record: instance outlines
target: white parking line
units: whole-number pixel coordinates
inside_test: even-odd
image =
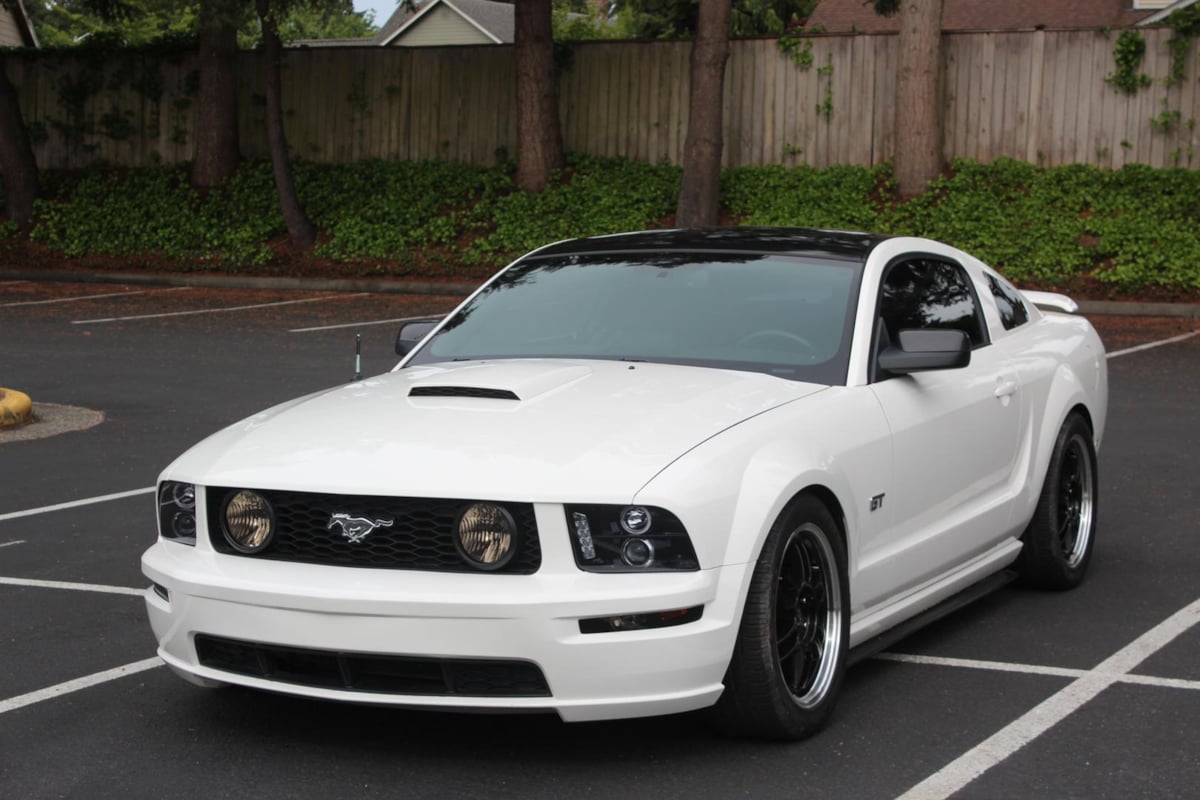
[[[307,303],[319,302],[334,299],[342,299],[362,296],[368,293],[327,295],[321,297],[238,306],[207,309],[203,309],[119,317],[82,320],[74,320],[71,324],[82,325],[181,316],[231,312],[238,311]]]
[[[1096,673],[1097,670],[1075,669],[1016,663],[903,654],[886,652],[875,655],[874,659],[922,665],[939,666],[1064,677],[1079,678]],[[1159,677],[1126,673],[1113,673],[1110,677],[1117,682],[1168,688],[1200,690],[1200,681]]]
[[[126,587],[81,583],[18,578],[0,577],[0,585],[79,591],[106,594],[134,596],[143,597],[146,590]]]
[[[1184,334],[1171,338],[1157,341],[1120,350],[1107,354],[1107,358],[1110,359],[1133,353],[1142,351],[1189,339],[1200,333],[1200,331],[1194,331],[1189,333]]]
[[[899,800],[925,800],[947,798],[965,787],[985,772],[1003,761],[1125,676],[1140,663],[1195,625],[1200,621],[1200,599],[1179,611],[1119,651],[1007,726],[900,796]]]
[[[163,662],[156,656],[108,670],[0,701],[0,714],[97,685],[132,675],[161,666]]]
[[[28,301],[0,304],[0,308],[8,307],[31,306],[73,302],[124,296],[138,295],[155,292],[170,292],[187,290],[191,287],[175,287],[173,288],[131,291],[81,296],[34,301]]]
[[[306,328],[290,329],[288,333],[300,333],[331,330],[389,324],[404,323],[431,319],[440,315],[426,315],[422,316],[389,319],[365,322],[350,323]]]
[[[24,540],[16,540],[0,543],[0,548],[23,544],[27,542]]]
[[[78,500],[21,511],[0,514],[0,521],[25,517],[87,505],[126,498],[156,492],[156,486]]]

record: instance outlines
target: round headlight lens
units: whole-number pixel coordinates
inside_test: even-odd
[[[244,553],[253,553],[262,550],[269,542],[274,531],[274,513],[269,503],[261,494],[248,490],[240,490],[226,502],[223,527],[226,539],[233,548]]]
[[[187,512],[181,511],[174,514],[171,523],[171,530],[174,538],[183,539],[190,539],[196,537],[196,520],[194,514]]]
[[[489,570],[500,569],[511,560],[516,550],[517,534],[516,524],[507,510],[493,503],[475,503],[466,509],[458,520],[456,544],[460,553],[467,562],[480,569]]]
[[[626,540],[621,547],[621,556],[623,561],[631,567],[642,568],[650,566],[654,562],[655,550],[652,542],[644,539],[632,538]]]
[[[631,506],[623,509],[620,516],[620,523],[622,528],[626,533],[637,536],[644,535],[650,531],[652,524],[652,517],[650,512],[647,508],[639,506]]]
[[[195,488],[193,484],[175,483],[171,485],[171,499],[173,503],[183,509],[192,510],[195,506]]]

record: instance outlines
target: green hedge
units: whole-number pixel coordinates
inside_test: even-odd
[[[1078,164],[1047,169],[1009,159],[987,164],[959,160],[922,195],[899,203],[888,167],[740,167],[724,171],[721,186],[724,219],[735,224],[829,227],[927,236],[956,245],[999,267],[1015,280],[1053,286],[1084,274],[1127,291],[1154,286],[1200,289],[1200,171],[1131,165],[1115,172]],[[314,256],[363,266],[361,270],[399,274],[498,266],[525,251],[554,240],[669,225],[681,177],[678,167],[635,163],[620,159],[574,158],[542,194],[513,191],[511,164],[485,169],[441,162],[403,163],[373,161],[344,165],[297,162],[296,177],[301,200],[322,234]],[[271,262],[286,232],[277,209],[269,164],[251,161],[223,188],[203,194],[189,187],[183,168],[165,167],[46,176],[30,236],[71,258],[87,255],[168,257],[184,269],[244,269]],[[0,220],[0,239],[16,241],[15,227]]]

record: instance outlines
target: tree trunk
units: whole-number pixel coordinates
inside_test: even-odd
[[[676,225],[685,229],[717,225],[719,213],[719,188],[723,138],[722,127],[723,79],[729,52],[729,30],[732,0],[700,0],[699,16],[691,56],[691,82],[688,127],[682,159],[682,177],[676,215]]]
[[[293,243],[304,248],[311,247],[315,240],[315,229],[299,202],[294,183],[293,174],[284,130],[281,91],[281,74],[280,65],[282,49],[276,22],[272,15],[269,0],[256,0],[256,7],[260,20],[263,37],[263,60],[265,75],[267,133],[275,183],[283,217]]]
[[[6,73],[6,58],[0,50],[0,170],[2,174],[5,199],[5,211],[9,219],[23,228],[28,228],[34,203],[39,191],[37,166],[28,135],[24,125],[16,88]]]
[[[940,79],[941,73],[941,27],[943,0],[902,0],[899,15],[899,64],[897,77],[895,177],[901,197],[911,197],[924,191],[928,183],[940,174],[942,167],[942,128]]]
[[[517,0],[515,7],[515,45],[518,159],[516,185],[525,191],[540,191],[546,186],[552,171],[563,166],[564,158],[553,50],[551,0]]]
[[[237,114],[237,35],[235,26],[212,9],[212,2],[201,5],[201,15],[208,8],[208,19],[202,25],[199,35],[199,88],[196,107],[195,152],[191,170],[191,182],[197,187],[210,187],[223,183],[233,176],[240,159]]]

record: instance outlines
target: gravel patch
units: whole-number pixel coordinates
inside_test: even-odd
[[[0,445],[10,442],[26,441],[40,439],[71,432],[87,430],[100,424],[105,418],[104,412],[74,406],[34,402],[32,406],[32,421],[19,427],[7,429],[0,429]]]

